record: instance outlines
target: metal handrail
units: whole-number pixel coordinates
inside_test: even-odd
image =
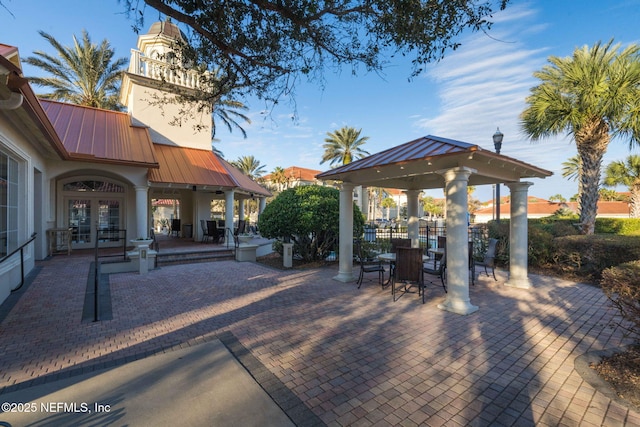
[[[102,231],[96,223],[96,230],[94,250],[94,320],[92,321],[96,322],[100,320],[99,307],[99,282],[101,263],[99,253],[99,233]],[[123,240],[123,259],[127,259],[126,258],[127,229],[114,229],[116,228],[108,230],[111,232],[117,232],[118,236],[118,241]],[[121,232],[124,232],[124,237],[121,239]],[[110,255],[109,257],[120,256],[118,255]]]
[[[230,240],[233,239],[234,248],[238,249],[239,243],[238,241],[237,241],[235,233],[233,232],[231,228],[227,227],[225,229],[225,235],[226,233],[225,239],[226,245],[228,250],[229,246]]]
[[[20,246],[7,255],[0,259],[0,265],[19,251],[20,253],[21,280],[21,282],[19,286],[11,290],[12,293],[20,289],[24,284],[24,248],[30,243],[35,240],[37,234],[35,231],[28,240]]]

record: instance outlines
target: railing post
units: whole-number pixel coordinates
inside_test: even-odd
[[[20,287],[22,287],[24,283],[24,276],[25,278],[24,271],[24,258],[23,254],[24,246],[20,248],[20,255],[21,273],[21,282]]]

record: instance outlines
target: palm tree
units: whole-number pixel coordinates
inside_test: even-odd
[[[640,138],[640,111],[637,107],[640,102],[640,45],[633,44],[621,50],[619,44],[614,45],[612,40],[603,45],[599,41],[591,49],[587,46],[576,49],[571,57],[561,58],[553,56],[547,60],[551,63],[533,75],[542,82],[533,88],[526,100],[528,105],[521,115],[521,126],[532,141],[566,132],[573,135],[582,167],[581,172],[580,219],[583,234],[594,234],[602,159],[613,136],[620,136],[628,140],[630,148],[637,144]]]
[[[323,147],[325,150],[320,164],[329,161],[331,166],[335,163],[340,163],[343,165],[350,163],[354,159],[362,158],[370,153],[360,148],[370,137],[359,137],[362,129],[358,130],[352,127],[344,127],[333,132],[328,132]]]
[[[232,162],[233,165],[250,178],[254,180],[258,179],[264,174],[264,170],[265,166],[260,164],[260,162],[254,156],[250,155],[248,156],[243,156]]]
[[[557,195],[550,196],[549,199],[550,202],[566,203],[566,198],[560,194],[555,194]]]
[[[610,163],[605,170],[604,186],[626,185],[630,192],[630,216],[634,218],[640,218],[640,155],[630,155],[623,161],[615,161]]]
[[[572,181],[578,181],[578,199],[582,191],[581,169],[582,169],[580,157],[576,155],[570,158],[566,161],[562,163],[562,177],[568,179]]]
[[[271,182],[275,187],[277,191],[281,191],[287,188],[287,185],[289,181],[289,177],[287,177],[284,168],[277,166],[279,167],[275,167],[271,174]]]
[[[384,198],[381,203],[381,207],[385,209],[386,209],[386,219],[389,220],[390,218],[390,209],[393,208],[397,207],[395,200],[387,195],[388,196]]]
[[[118,102],[122,68],[127,64],[127,58],[119,58],[113,62],[114,51],[106,39],[101,42],[99,46],[92,43],[87,31],[83,30],[80,43],[73,35],[74,47],[63,47],[54,37],[42,31],[38,33],[49,42],[57,52],[57,56],[50,55],[42,51],[35,51],[34,56],[26,58],[24,62],[41,69],[48,73],[51,77],[29,77],[30,81],[34,84],[52,89],[51,93],[40,95],[42,98],[63,101],[93,107],[117,110],[121,110],[122,106]]]
[[[221,98],[213,105],[212,122],[212,137],[215,137],[217,128],[216,123],[216,118],[232,133],[233,129],[238,129],[242,134],[244,138],[247,138],[247,134],[244,128],[240,125],[238,121],[241,120],[251,125],[251,119],[240,111],[247,111],[248,107],[239,101],[228,98],[223,99]]]

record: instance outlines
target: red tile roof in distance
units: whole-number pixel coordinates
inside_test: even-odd
[[[285,176],[296,180],[313,182],[316,181],[316,175],[322,172],[322,171],[299,167],[295,166],[290,166],[292,167],[285,168],[284,171]],[[267,174],[262,178],[266,181],[270,181],[272,174]]]
[[[143,166],[157,168],[158,164],[149,133],[146,127],[132,125],[130,116],[126,113],[100,109],[40,99],[42,106],[69,154],[71,159],[104,163]]]

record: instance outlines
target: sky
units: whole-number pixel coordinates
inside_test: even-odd
[[[568,199],[577,192],[577,183],[562,177],[562,162],[577,154],[574,141],[565,135],[536,142],[529,141],[520,129],[519,115],[526,107],[525,100],[531,87],[538,84],[532,74],[546,65],[550,56],[569,57],[576,48],[612,39],[623,46],[640,42],[640,0],[549,0],[527,1],[513,0],[505,10],[493,15],[493,28],[487,33],[466,32],[457,39],[462,45],[439,62],[427,65],[423,74],[410,80],[411,69],[409,62],[393,62],[380,74],[363,72],[354,77],[348,68],[341,73],[326,72],[324,86],[303,81],[296,88],[295,104],[284,102],[269,110],[259,99],[241,99],[249,108],[248,115],[253,122],[242,125],[248,135],[245,140],[239,131],[218,130],[216,147],[231,161],[250,154],[263,164],[267,173],[278,167],[296,166],[324,171],[330,168],[328,163],[320,164],[326,134],[346,126],[362,129],[361,135],[369,138],[363,148],[373,154],[427,135],[433,135],[479,145],[482,149],[494,150],[492,136],[498,127],[504,135],[501,153],[553,172],[554,176],[544,179],[530,179],[529,195],[546,198],[559,194]],[[67,46],[86,29],[95,44],[107,38],[115,51],[115,57],[129,57],[131,48],[136,48],[137,36],[132,29],[133,22],[118,0],[0,0],[5,7],[0,9],[0,43],[18,46],[22,60],[38,50],[54,53],[53,49],[37,32],[42,29]],[[612,161],[623,160],[630,154],[640,154],[640,148],[629,149],[628,141],[612,140],[603,162],[603,168]],[[483,201],[492,200],[492,186],[478,186],[473,196]],[[161,16],[153,10],[146,10],[144,32]],[[24,66],[25,76],[42,75],[39,70]],[[427,194],[442,198],[442,190],[428,190]]]

